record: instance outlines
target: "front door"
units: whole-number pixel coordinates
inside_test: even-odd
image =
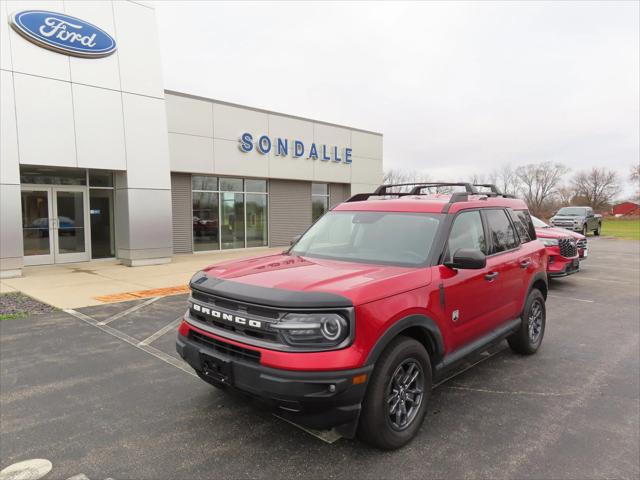
[[[24,186],[22,190],[22,209],[24,252],[24,259],[25,265],[32,265],[88,261],[90,257],[89,244],[87,196],[87,188],[80,186]]]

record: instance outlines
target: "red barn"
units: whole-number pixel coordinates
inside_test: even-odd
[[[640,205],[636,204],[637,203],[627,201],[613,206],[612,211],[613,215],[619,215],[623,216],[632,215],[640,215]]]

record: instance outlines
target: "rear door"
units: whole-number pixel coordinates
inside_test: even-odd
[[[485,220],[488,234],[488,241],[489,255],[487,259],[487,266],[491,273],[495,274],[499,280],[499,287],[493,316],[489,321],[490,327],[494,328],[507,321],[516,318],[519,314],[522,295],[523,281],[524,276],[522,271],[527,260],[525,255],[521,248],[519,237],[512,222],[505,209],[483,209],[482,213]]]

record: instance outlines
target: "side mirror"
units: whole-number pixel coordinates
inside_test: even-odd
[[[453,256],[453,260],[445,263],[447,267],[459,269],[483,269],[486,265],[486,256],[480,249],[462,248],[455,251]]]
[[[296,235],[291,239],[290,244],[292,246],[296,244],[298,242],[302,235]]]

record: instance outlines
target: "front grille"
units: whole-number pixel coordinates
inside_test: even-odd
[[[587,240],[588,239],[584,238],[577,241],[577,247],[582,249],[587,248]]]
[[[203,313],[201,307],[200,311],[196,310],[192,302],[189,313],[194,319],[213,327],[252,339],[273,343],[281,343],[278,332],[270,328],[270,324],[277,322],[286,312],[275,309],[254,305],[231,299],[223,298],[193,289],[191,298],[202,307],[206,307],[226,316],[226,318]],[[240,317],[247,320],[242,324],[229,320],[229,316],[234,317]],[[252,319],[256,322],[248,322]]]
[[[253,350],[226,343],[191,330],[189,336],[190,339],[197,343],[230,357],[254,363],[260,363],[261,353],[258,351]]]
[[[576,241],[572,238],[564,238],[559,240],[559,246],[560,254],[564,257],[572,258],[576,256],[577,252]]]

